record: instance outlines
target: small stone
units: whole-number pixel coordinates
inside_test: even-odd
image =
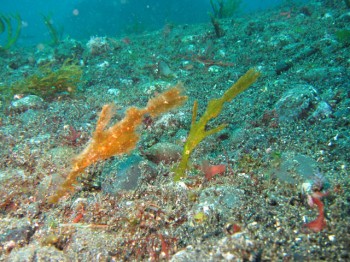
[[[174,72],[172,71],[167,63],[163,61],[159,61],[158,64],[158,71],[160,75],[166,78],[171,78],[175,76]]]
[[[32,236],[35,232],[35,229],[29,226],[25,226],[17,228],[7,230],[0,238],[0,245],[1,245],[6,242],[8,243],[12,241],[13,241],[17,244],[22,245],[29,243],[29,241]]]
[[[154,145],[144,152],[147,159],[157,164],[161,162],[168,164],[173,162],[177,162],[180,158],[181,156],[182,148],[178,145],[166,142],[161,142]]]
[[[11,110],[23,112],[29,109],[38,109],[43,107],[44,105],[44,100],[41,98],[37,96],[33,95],[29,95],[17,100],[16,100],[12,102],[10,108]]]
[[[277,64],[275,70],[276,74],[279,75],[283,72],[287,71],[291,68],[293,64],[290,62],[282,61],[278,63]]]
[[[317,106],[315,111],[313,112],[311,116],[312,118],[317,119],[328,118],[332,113],[332,109],[330,105],[326,102],[325,101],[321,101]]]
[[[329,235],[328,237],[330,241],[335,242],[336,240],[336,239],[335,235]]]

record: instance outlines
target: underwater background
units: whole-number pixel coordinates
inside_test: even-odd
[[[271,1],[225,0],[182,0],[178,1],[134,0],[16,1],[2,0],[0,7],[0,261],[252,261],[350,261],[350,0]]]
[[[21,16],[23,29],[18,44],[23,45],[42,43],[49,39],[49,33],[43,22],[43,15],[50,16],[50,20],[54,26],[62,30],[62,37],[70,37],[76,39],[87,39],[94,35],[105,36],[111,36],[124,35],[132,33],[140,33],[146,31],[158,29],[168,23],[179,24],[204,22],[209,20],[208,14],[211,10],[210,0],[183,0],[179,1],[169,0],[162,1],[152,0],[120,0],[116,1],[108,0],[71,0],[53,1],[55,0],[42,1],[18,0],[20,1],[3,0],[0,8],[0,12],[9,13],[19,13]],[[284,0],[249,1],[245,0],[241,2],[240,11],[245,13],[259,10],[263,10],[282,3]]]

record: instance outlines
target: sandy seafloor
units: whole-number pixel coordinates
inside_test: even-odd
[[[49,62],[58,67],[68,58],[74,58],[81,66],[83,73],[78,92],[71,96],[61,94],[49,99],[35,99],[30,103],[13,103],[28,96],[19,94],[8,105],[3,102],[0,126],[0,261],[7,261],[290,261],[350,261],[350,202],[349,181],[350,133],[349,129],[350,95],[350,39],[339,37],[339,31],[350,29],[350,12],[342,1],[312,1],[304,6],[287,6],[247,16],[219,20],[224,36],[217,38],[211,24],[185,25],[168,25],[162,30],[124,38],[102,38],[104,45],[97,52],[88,48],[87,43],[66,38],[56,47],[34,48],[14,48],[0,55],[0,76],[2,85],[9,85],[36,72],[40,64]],[[103,105],[114,102],[117,112],[112,122],[122,119],[125,109],[131,106],[145,107],[148,99],[178,82],[183,82],[188,101],[182,106],[154,120],[147,118],[139,129],[141,137],[136,149],[128,155],[117,156],[90,166],[78,180],[74,193],[63,198],[56,204],[50,205],[45,201],[69,172],[72,160],[88,143]],[[172,166],[178,158],[191,125],[193,101],[198,100],[198,116],[202,115],[209,100],[219,96],[250,68],[258,69],[262,75],[254,85],[225,106],[220,116],[208,124],[209,129],[225,122],[228,126],[219,133],[206,138],[195,150],[192,156],[187,178],[180,182],[173,182]],[[312,205],[312,196],[326,195],[319,200],[324,204],[324,224],[316,233],[305,225],[318,217],[318,207]],[[203,166],[226,165],[226,171],[207,180],[202,170]]]

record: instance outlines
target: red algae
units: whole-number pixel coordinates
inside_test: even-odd
[[[312,196],[313,197],[311,197],[314,204],[317,205],[319,213],[316,219],[308,223],[304,224],[304,227],[306,227],[316,233],[322,231],[326,226],[326,221],[324,215],[324,205],[320,198]]]

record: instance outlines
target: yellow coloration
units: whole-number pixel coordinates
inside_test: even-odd
[[[6,50],[10,49],[16,42],[18,39],[20,35],[22,27],[22,20],[19,14],[15,15],[5,15],[0,13],[0,35],[6,31],[7,31],[7,38],[5,38],[1,37],[6,40],[5,44],[1,45],[0,43],[0,52]],[[13,27],[14,23],[15,21],[16,27],[16,28]]]
[[[193,110],[191,128],[184,147],[181,161],[178,166],[174,170],[175,174],[174,181],[178,181],[186,176],[186,170],[188,166],[188,162],[191,154],[200,142],[206,137],[218,132],[222,130],[226,127],[226,124],[222,124],[215,128],[206,131],[206,125],[211,119],[215,118],[220,114],[222,109],[225,102],[229,102],[240,93],[242,92],[255,82],[260,75],[260,73],[253,69],[250,69],[246,74],[239,78],[237,82],[230,87],[223,95],[222,97],[216,99],[212,99],[209,103],[204,113],[200,119],[196,122],[198,104],[196,100],[193,106]]]
[[[145,114],[150,114],[153,118],[183,104],[187,100],[187,96],[181,96],[181,89],[182,85],[178,83],[178,85],[152,99],[150,99],[146,107],[142,109],[134,107],[129,108],[126,112],[124,119],[109,128],[106,128],[115,112],[115,106],[111,104],[104,105],[100,114],[95,131],[91,141],[85,149],[74,159],[72,169],[65,181],[53,196],[50,197],[48,201],[51,203],[55,203],[64,195],[69,192],[75,190],[73,185],[76,181],[76,179],[85,169],[85,168],[98,161],[107,159],[113,156],[128,153],[135,148],[139,138],[137,131],[138,126],[142,123],[143,118]]]
[[[65,92],[70,94],[75,92],[82,75],[82,69],[77,65],[69,60],[66,60],[60,68],[54,71],[49,63],[40,67],[40,73],[32,75],[22,80],[15,82],[10,88],[12,95],[17,94],[31,94],[40,96],[44,98],[51,98],[58,93],[62,93]]]
[[[188,197],[189,201],[194,202],[196,202],[197,201],[199,196],[198,197],[198,193],[192,191],[188,191]]]
[[[59,237],[58,236],[54,234],[50,234],[50,235],[43,237],[42,241],[41,242],[42,245],[47,246],[52,246],[56,245],[59,241]]]
[[[198,213],[193,216],[195,217],[193,217],[195,222],[198,223],[202,223],[207,220],[207,217],[205,213],[203,212],[198,212]]]

